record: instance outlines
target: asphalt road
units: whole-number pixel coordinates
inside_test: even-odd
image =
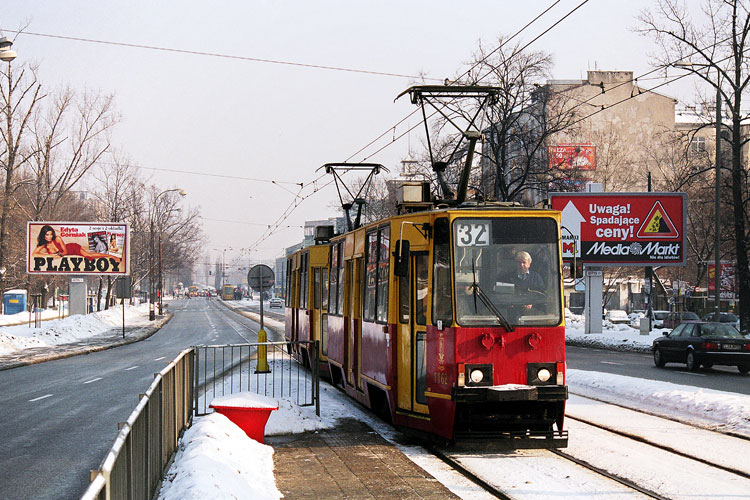
[[[696,372],[687,371],[685,364],[669,363],[663,368],[656,368],[651,354],[615,351],[593,348],[568,346],[566,350],[568,368],[609,373],[652,380],[663,381],[677,384],[750,395],[750,376],[740,374],[735,366],[715,366],[710,369],[702,369]]]
[[[144,393],[153,380],[155,374],[165,367],[182,349],[199,344],[233,344],[257,341],[258,324],[228,310],[215,299],[195,298],[174,301],[169,305],[175,315],[162,329],[147,340],[104,351],[2,371],[0,377],[0,499],[78,499],[89,484],[89,470],[97,469],[114,441],[118,431],[117,424],[126,420],[137,404],[139,394]]]

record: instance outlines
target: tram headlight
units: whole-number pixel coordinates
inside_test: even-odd
[[[527,375],[528,385],[554,385],[558,384],[557,379],[554,375],[557,371],[556,363],[528,363],[527,368]]]
[[[466,364],[464,367],[464,374],[465,386],[489,386],[493,385],[493,373],[492,364]]]

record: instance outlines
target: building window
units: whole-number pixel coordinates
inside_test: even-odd
[[[702,137],[695,136],[691,141],[690,147],[691,153],[701,153],[706,152],[706,138]]]

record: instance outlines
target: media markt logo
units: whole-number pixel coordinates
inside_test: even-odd
[[[679,258],[680,243],[675,243],[650,242],[644,247],[640,242],[635,242],[628,244],[619,243],[615,244],[608,242],[597,242],[590,247],[585,255],[600,256],[643,256],[650,259],[673,260]]]

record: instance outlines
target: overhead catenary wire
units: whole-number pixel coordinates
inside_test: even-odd
[[[335,181],[331,180],[319,188],[314,189],[312,192],[297,200],[296,198],[287,208],[274,225],[269,226],[269,230],[265,231],[247,250],[251,251],[268,238],[272,233],[272,227],[288,218],[300,203],[319,191],[333,183]],[[558,4],[561,0],[556,0],[530,21],[481,60],[476,62],[473,66],[460,75],[458,79],[462,78],[497,51],[528,28]],[[410,113],[399,121],[394,125],[389,127],[382,133],[374,139],[351,155],[345,161],[347,162],[382,138],[402,123],[419,111],[419,109],[415,109]],[[396,137],[395,134],[393,140],[372,153],[366,156],[365,160],[380,152],[401,138],[409,132],[423,123],[420,119],[418,123]],[[313,184],[324,177],[324,174],[314,178]],[[426,118],[430,118],[438,112],[435,111]],[[577,10],[581,6],[579,4],[573,11]],[[546,33],[552,28],[549,28],[543,32]],[[567,13],[564,17],[568,17],[571,13]],[[552,27],[556,26],[560,22],[556,22]],[[584,5],[588,0],[583,1]],[[541,37],[536,37],[535,40],[539,39]]]
[[[366,74],[380,76],[441,81],[442,79],[413,75],[356,68],[350,68],[327,65],[306,63],[236,55],[176,48],[114,41],[80,37],[16,30],[6,29],[2,30],[12,33],[90,43],[141,49],[185,54],[245,61],[301,67],[315,69]]]

